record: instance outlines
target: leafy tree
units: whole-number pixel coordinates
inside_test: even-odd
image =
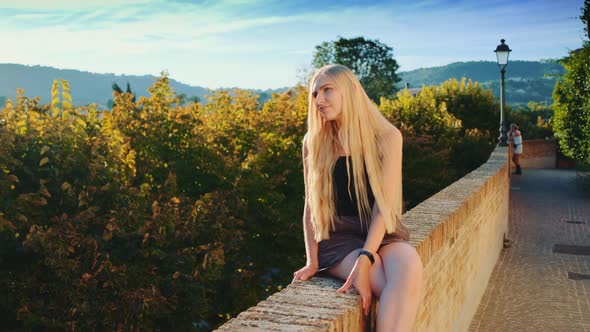
[[[477,129],[482,133],[486,133],[491,141],[497,137],[499,117],[499,106],[490,90],[482,87],[478,84],[464,78],[459,81],[455,79],[450,79],[437,86],[424,86],[419,94],[414,96],[410,95],[408,90],[400,91],[395,100],[382,100],[380,108],[385,114],[390,116],[394,124],[418,136],[426,135],[439,138],[444,137],[452,139],[458,136],[464,137],[466,130]]]
[[[121,94],[123,93],[122,89],[120,87],[117,83],[113,83],[112,85],[112,89],[113,91],[118,93]]]
[[[583,49],[570,52],[569,56],[563,60],[564,65],[567,71],[563,78],[556,84],[554,93],[555,107],[555,113],[554,130],[559,137],[562,150],[565,155],[580,161],[590,162],[590,50],[590,45],[586,45]]]
[[[567,156],[586,163],[590,162],[590,42],[585,42],[582,48],[570,52],[568,56],[561,61],[566,68],[566,72],[561,79],[556,83],[553,95],[555,102],[555,117],[553,128],[559,139],[560,146],[563,153]],[[590,1],[586,0],[582,9],[582,19],[583,23],[587,23],[587,16],[590,9]]]
[[[495,140],[498,135],[499,121],[499,106],[491,90],[486,89],[476,82],[463,78],[459,81],[455,79],[450,79],[440,84],[437,90],[436,98],[438,103],[445,103],[447,111],[461,121],[462,127],[460,132],[461,136],[465,136],[465,131],[476,129],[483,134],[487,133],[490,140]]]
[[[189,97],[186,93],[177,93],[176,96],[176,104],[180,106],[184,106],[188,103],[198,103],[200,102],[200,98],[198,96],[194,96],[194,95]]]
[[[312,63],[315,68],[318,68],[328,64],[336,63],[347,66],[356,74],[367,93],[370,98],[375,101],[379,101],[381,97],[393,98],[398,89],[395,84],[401,80],[396,72],[399,66],[393,55],[393,49],[377,40],[372,40],[359,37],[348,39],[341,37],[335,41],[325,42],[317,46]]]
[[[552,138],[554,135],[552,127],[554,114],[552,105],[544,103],[531,102],[524,106],[520,105],[514,108],[510,107],[507,113],[507,123],[517,123],[525,139],[539,139]]]
[[[130,87],[130,83],[128,81],[126,85],[126,89],[125,93],[127,93],[131,95],[132,97],[132,102],[134,102],[136,101],[136,97],[134,93],[132,91]],[[117,83],[113,83],[112,86],[112,90],[117,93],[120,94],[124,93],[123,92],[123,91]]]
[[[446,104],[437,102],[437,87],[424,87],[420,93],[415,96],[410,95],[407,89],[398,93],[398,99],[382,99],[380,109],[392,122],[396,126],[405,133],[415,136],[435,137],[438,139],[452,139],[458,135],[461,127],[461,121],[448,112]]]
[[[590,39],[590,0],[584,0],[584,4],[582,8],[581,7],[582,13],[580,17],[581,20],[584,25],[584,31],[586,32],[586,36]]]
[[[387,118],[402,131],[404,138],[404,159],[402,168],[404,172],[404,198],[407,210],[448,185],[487,160],[496,143],[497,126],[494,117],[497,112],[498,106],[489,90],[485,90],[475,83],[451,79],[438,86],[423,87],[419,94],[412,96],[407,89],[399,92],[396,100],[381,99],[380,109]],[[492,126],[494,134],[489,133]],[[438,172],[431,172],[434,168]],[[464,128],[464,123],[469,124]]]

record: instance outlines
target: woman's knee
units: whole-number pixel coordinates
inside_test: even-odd
[[[384,270],[387,278],[395,279],[402,278],[411,284],[415,284],[416,287],[421,286],[423,271],[423,265],[420,256],[414,247],[410,244],[406,242],[395,242],[383,247],[380,251],[381,257],[383,261]]]

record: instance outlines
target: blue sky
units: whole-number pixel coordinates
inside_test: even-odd
[[[144,75],[149,74],[157,75],[163,70],[168,71],[171,77],[185,83],[207,87],[277,88],[296,84],[301,77],[301,71],[309,68],[315,46],[324,41],[361,36],[378,40],[392,47],[401,71],[437,66],[459,61],[484,60],[496,61],[493,51],[503,37],[512,50],[511,59],[528,60],[560,58],[581,45],[584,30],[579,18],[583,0],[488,0],[473,1],[427,0],[423,1],[287,0],[219,0],[215,1],[165,0],[0,0],[0,63],[15,63],[31,65],[41,65],[103,73]]]

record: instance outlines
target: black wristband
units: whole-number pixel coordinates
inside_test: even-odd
[[[364,250],[361,250],[359,253],[358,257],[360,257],[362,255],[366,255],[369,259],[371,263],[372,264],[373,264],[375,260],[373,254],[368,251]]]

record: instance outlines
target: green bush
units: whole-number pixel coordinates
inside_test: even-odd
[[[300,85],[283,94],[275,94],[262,106],[254,94],[241,90],[213,92],[206,104],[179,102],[165,75],[154,82],[149,95],[134,102],[132,94],[115,93],[113,110],[100,110],[96,105],[74,108],[66,81],[54,82],[51,105],[39,105],[39,98],[29,99],[20,91],[14,103],[9,99],[0,114],[0,313],[5,330],[209,330],[285,286],[305,260],[302,225],[303,187],[301,144],[306,128],[308,91]],[[433,88],[416,97],[401,95],[398,100],[382,100],[381,110],[404,131],[404,191],[407,207],[414,206],[486,160],[490,144],[486,131],[462,130],[460,114],[447,108],[454,92],[442,92]]]
[[[560,146],[564,154],[569,157],[585,163],[590,163],[590,43],[586,43],[584,47],[578,50],[570,52],[570,55],[562,61],[567,71],[560,80],[556,84],[553,96],[555,101],[555,119],[553,125],[556,135],[559,139]]]
[[[530,102],[525,106],[520,106],[513,109],[509,107],[507,119],[508,119],[507,123],[518,123],[519,129],[522,133],[525,140],[540,139],[553,138],[554,135],[552,127],[554,118],[554,114],[552,105],[540,103]]]
[[[499,111],[499,105],[494,99],[491,91],[483,89],[476,83],[451,79],[438,86],[426,86],[415,96],[410,95],[407,89],[399,92],[397,98],[393,100],[381,99],[380,109],[386,117],[404,133],[403,170],[403,190],[406,209],[410,209],[432,195],[454,182],[486,161],[497,142],[496,134],[498,130],[494,123]]]

